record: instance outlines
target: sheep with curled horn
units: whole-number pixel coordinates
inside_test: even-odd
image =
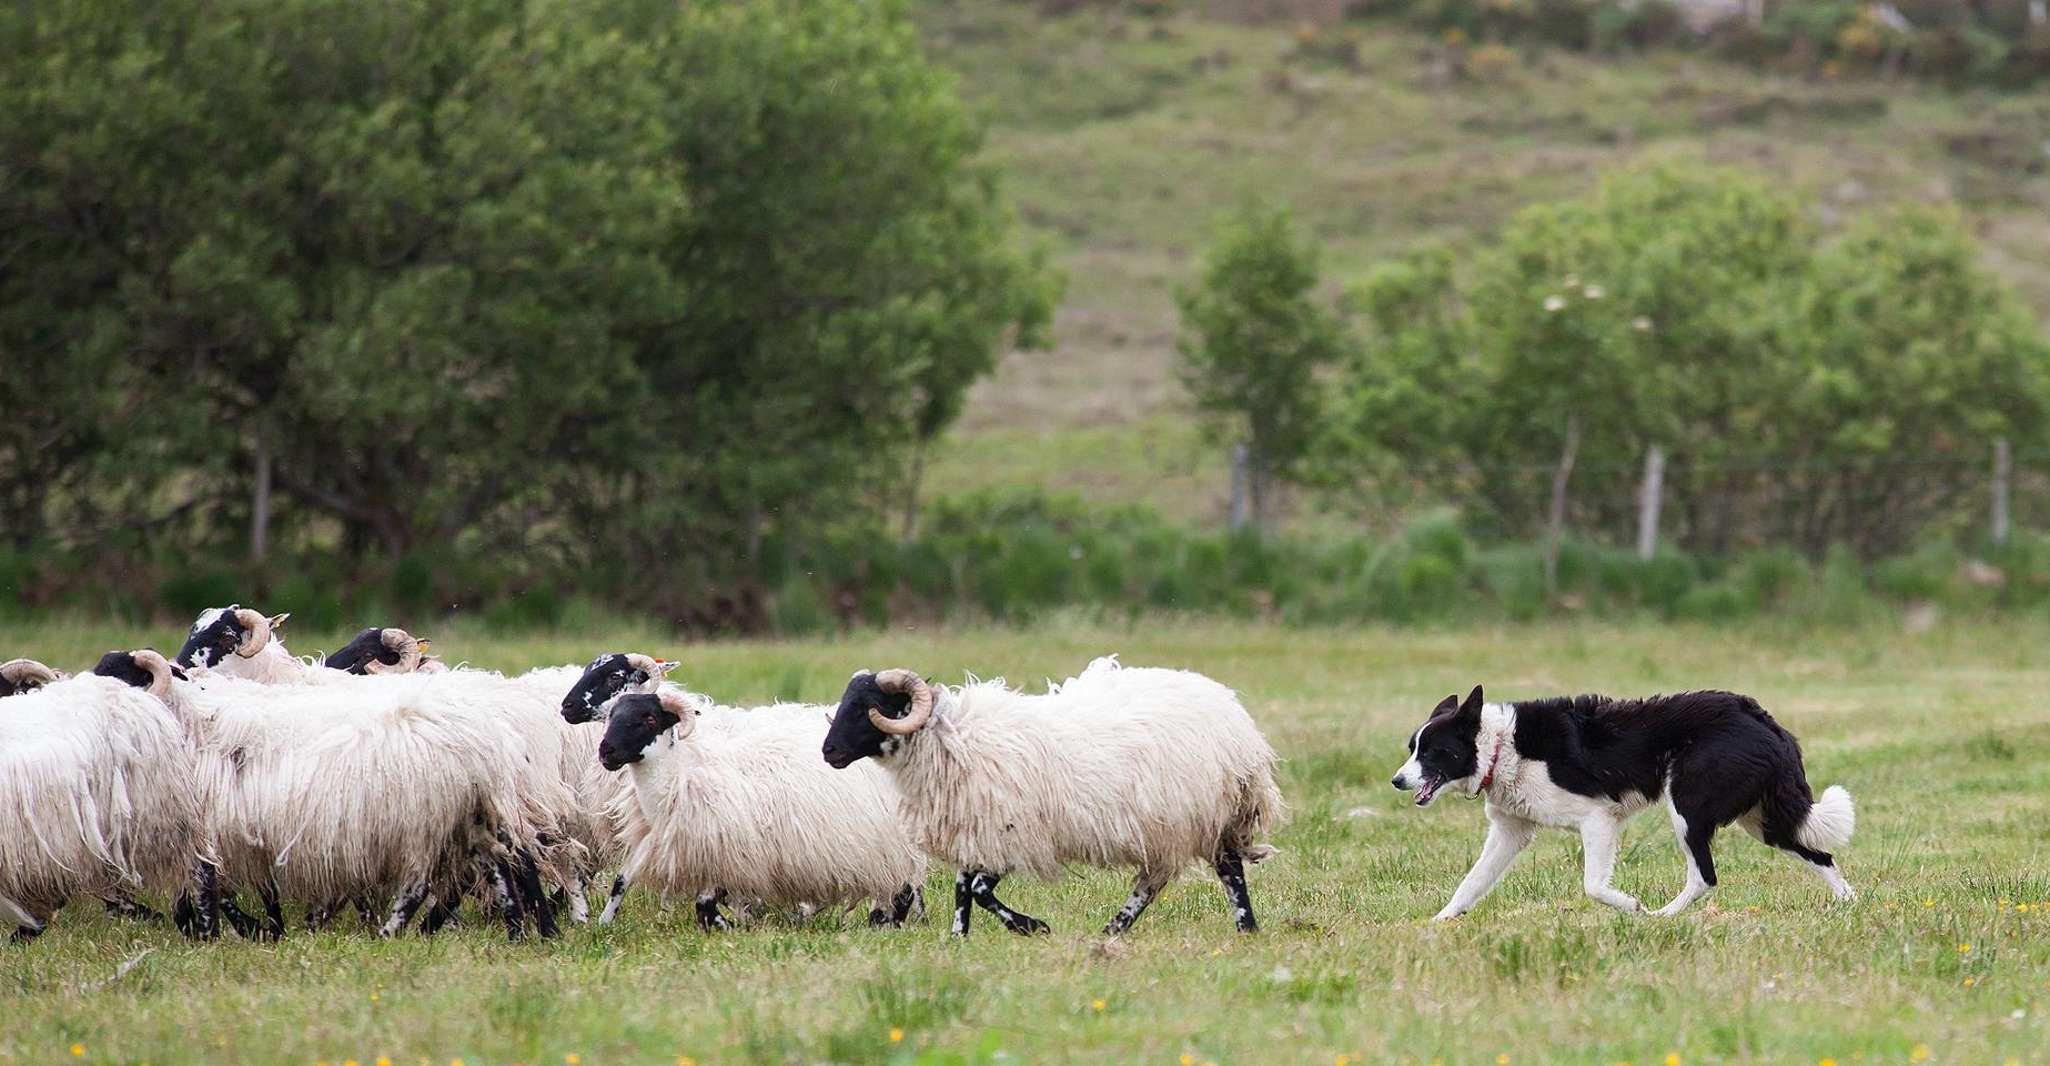
[[[779,723],[779,716],[795,705],[779,705],[769,709],[770,714],[715,704],[664,678],[680,664],[643,653],[607,652],[595,657],[561,701],[560,710],[562,720],[575,725],[603,721],[606,706],[621,695],[671,693],[697,705],[700,711],[695,729],[723,732]],[[592,747],[577,787],[581,796],[596,802],[599,812],[615,810],[630,788],[630,775],[607,772],[598,762],[596,745],[604,729],[578,731]],[[613,923],[631,882],[623,873],[615,876],[598,924]],[[605,864],[616,865],[623,855],[618,832],[612,832],[599,857]],[[706,890],[709,897],[724,898],[728,893],[716,885]],[[742,907],[759,901],[740,899]]]
[[[441,684],[441,674],[351,679],[354,684],[280,685],[197,673],[162,686],[164,702],[191,727],[196,739],[198,793],[226,883],[256,886],[267,911],[258,931],[271,937],[283,934],[282,897],[313,901],[396,898],[385,934],[405,929],[430,888],[475,867],[493,888],[510,937],[523,935],[529,916],[543,937],[555,934],[552,917],[543,904],[537,854],[551,814],[532,790],[540,775],[507,772],[530,756],[488,693]]]
[[[267,683],[296,683],[317,680],[317,665],[292,655],[275,633],[290,617],[289,612],[270,616],[235,603],[227,607],[207,609],[198,616],[174,661],[184,669],[206,669],[226,677],[237,677]]]
[[[17,658],[0,664],[0,697],[10,696],[38,689],[68,676],[36,660],[24,658]]]
[[[924,849],[958,867],[953,932],[967,936],[972,905],[987,909],[1016,934],[1045,932],[1046,923],[1006,907],[993,892],[1003,877],[1020,870],[1051,879],[1069,864],[1137,868],[1132,894],[1104,929],[1107,935],[1123,934],[1169,881],[1195,862],[1212,866],[1226,890],[1239,931],[1257,930],[1244,870],[1273,851],[1264,841],[1286,816],[1274,778],[1275,754],[1232,690],[1204,676],[1176,669],[1121,668],[1114,658],[1101,658],[1074,678],[1035,696],[1008,689],[1001,680],[936,686],[906,669],[858,673],[850,680],[821,751],[828,765],[845,768],[870,759],[887,769],[903,793],[903,813]]]
[[[215,934],[214,877],[198,793],[191,725],[159,700],[171,685],[172,669],[161,655],[146,651],[118,654],[129,671],[121,678],[103,676],[107,671],[56,680],[9,699],[0,714],[0,809],[9,813],[0,823],[0,915],[16,923],[15,940],[29,940],[41,933],[64,900],[81,894],[126,900],[130,891],[174,893],[190,887],[200,904],[188,915],[187,931],[205,938]]]
[[[447,665],[430,655],[431,641],[413,635],[401,627],[372,627],[363,629],[345,645],[325,657],[322,666],[354,674],[384,674],[444,671]]]
[[[707,929],[726,926],[718,907],[725,896],[803,911],[870,902],[869,923],[896,927],[923,910],[921,888],[927,863],[899,814],[896,790],[886,775],[873,767],[837,774],[820,763],[815,754],[828,724],[819,706],[781,705],[751,710],[708,728],[707,699],[665,685],[656,692],[623,692],[604,706],[606,724],[598,758],[608,771],[625,771],[631,790],[614,806],[626,855],[620,874],[628,881],[666,893],[696,894],[698,922]]]

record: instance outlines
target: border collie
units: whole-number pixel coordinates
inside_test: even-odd
[[[1764,843],[1802,859],[1840,901],[1856,898],[1829,853],[1847,844],[1855,827],[1852,798],[1838,785],[1813,798],[1797,741],[1749,696],[1707,690],[1631,701],[1588,695],[1502,704],[1485,703],[1477,685],[1464,701],[1448,695],[1408,740],[1409,758],[1392,779],[1396,789],[1416,792],[1415,806],[1427,806],[1446,791],[1484,797],[1489,829],[1481,855],[1436,920],[1452,919],[1468,911],[1495,886],[1541,826],[1579,829],[1584,846],[1584,889],[1590,897],[1626,912],[1643,911],[1641,902],[1610,884],[1624,822],[1663,797],[1687,860],[1687,884],[1657,915],[1675,915],[1718,883],[1709,843],[1718,829],[1734,821]]]

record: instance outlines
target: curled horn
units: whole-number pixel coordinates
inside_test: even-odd
[[[934,696],[929,685],[912,670],[898,668],[883,671],[876,675],[876,683],[884,692],[909,693],[911,700],[909,710],[903,718],[894,719],[882,714],[878,709],[871,707],[867,713],[875,727],[886,734],[897,736],[908,736],[924,726],[933,712]]]
[[[661,707],[678,718],[677,733],[679,740],[688,737],[694,729],[699,712],[697,708],[681,694],[672,690],[665,690],[658,693],[657,697]]]
[[[415,637],[405,630],[397,627],[387,627],[381,630],[379,638],[384,647],[398,654],[398,662],[387,666],[373,657],[366,660],[363,665],[364,672],[372,674],[413,672],[420,666],[423,654],[422,647],[427,642]]]
[[[233,612],[238,627],[243,630],[244,636],[235,649],[235,654],[246,659],[256,655],[272,638],[272,621],[253,609],[238,607]]]
[[[659,680],[679,665],[677,661],[660,659],[640,653],[628,653],[625,658],[630,666],[647,674],[650,680]]]
[[[58,680],[60,676],[54,669],[38,661],[25,658],[19,658],[0,664],[0,680],[22,689],[38,688]]]
[[[174,671],[170,663],[159,653],[152,649],[140,649],[129,653],[136,665],[151,675],[151,683],[146,687],[149,693],[161,700],[169,699],[170,686]]]

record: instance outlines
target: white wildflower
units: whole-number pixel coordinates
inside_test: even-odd
[[[1556,312],[1562,310],[1565,306],[1566,302],[1563,296],[1555,294],[1547,297],[1544,302],[1544,309],[1548,312]]]

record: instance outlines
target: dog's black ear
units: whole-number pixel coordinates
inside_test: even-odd
[[[1459,696],[1455,693],[1447,696],[1435,707],[1432,713],[1432,717],[1448,714],[1457,711],[1459,707]]]
[[[1477,684],[1459,707],[1459,712],[1462,716],[1473,717],[1478,717],[1484,702],[1482,686]]]

